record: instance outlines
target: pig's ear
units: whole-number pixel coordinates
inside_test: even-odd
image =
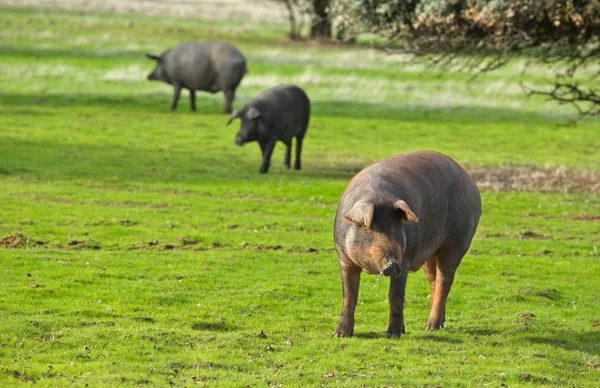
[[[261,116],[261,114],[259,110],[258,109],[254,107],[250,107],[247,112],[246,115],[246,117],[250,120],[256,119],[257,118]]]
[[[351,210],[343,217],[347,221],[352,222],[360,225],[363,224],[368,228],[370,228],[373,220],[374,207],[373,203],[361,200],[355,203]]]
[[[402,200],[397,200],[393,205],[394,208],[401,211],[402,215],[401,218],[407,222],[408,223],[414,223],[418,222],[418,218],[417,217],[412,211],[406,202]]]
[[[241,113],[240,110],[235,110],[232,114],[232,115],[226,124],[227,126],[231,124],[233,120],[239,118]]]
[[[153,54],[147,53],[146,56],[147,58],[158,61],[161,58],[158,56]]]

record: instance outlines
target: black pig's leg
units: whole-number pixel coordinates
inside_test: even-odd
[[[191,110],[194,111],[196,110],[196,97],[195,90],[190,89],[190,102]]]
[[[174,87],[174,94],[173,101],[171,106],[171,110],[174,111],[177,109],[178,102],[180,97],[181,89],[181,85],[177,84],[175,84]]]
[[[292,140],[289,140],[289,141],[285,143],[286,147],[285,159],[284,163],[285,167],[289,169],[291,166],[291,154]]]
[[[270,164],[271,157],[275,146],[276,140],[270,140],[263,146],[261,143],[261,148],[263,153],[262,158],[262,164],[260,168],[259,173],[267,173],[269,168]]]
[[[296,156],[294,169],[296,170],[300,170],[301,168],[301,155],[303,139],[303,136],[297,136],[296,139]]]
[[[224,91],[225,103],[224,112],[228,114],[232,114],[232,104],[235,97],[235,90],[225,89]]]

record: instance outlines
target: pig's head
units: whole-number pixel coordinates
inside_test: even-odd
[[[343,216],[343,220],[351,225],[346,234],[345,243],[347,253],[352,261],[368,273],[373,274],[380,274],[386,276],[398,276],[402,273],[401,263],[406,244],[406,240],[404,228],[404,223],[414,223],[418,221],[417,217],[403,200],[389,200],[373,202],[366,200],[360,200]]]
[[[147,77],[148,80],[156,80],[165,82],[170,84],[170,81],[164,67],[162,57],[151,54],[146,54],[146,57],[156,61],[156,66],[154,69]]]
[[[235,143],[239,146],[252,141],[257,141],[267,136],[267,128],[263,122],[261,112],[256,107],[251,106],[244,109],[234,111],[231,117],[227,123],[228,126],[234,119],[239,118],[241,121],[241,126],[236,136]]]

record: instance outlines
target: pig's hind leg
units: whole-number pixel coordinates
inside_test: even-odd
[[[445,319],[446,303],[454,278],[456,270],[462,259],[465,253],[452,247],[442,247],[436,254],[432,256],[424,263],[423,268],[430,283],[431,294],[430,309],[430,313],[426,328],[428,330],[436,330],[444,326]]]
[[[303,140],[304,135],[297,135],[296,138],[296,152],[294,169],[296,170],[300,170],[301,168],[301,156]]]
[[[291,156],[292,140],[288,140],[290,141],[284,142],[284,143],[286,147],[284,165],[287,169],[290,169],[291,167]]]
[[[422,267],[423,270],[430,285],[430,310],[432,309],[435,292],[436,286],[437,255],[433,255],[427,259],[424,263]]]

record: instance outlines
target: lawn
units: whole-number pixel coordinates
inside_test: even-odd
[[[600,120],[586,119],[573,126],[564,124],[574,117],[571,108],[521,94],[519,80],[541,86],[548,71],[536,68],[523,80],[517,63],[469,83],[470,74],[439,74],[365,46],[320,45],[285,40],[287,25],[160,16],[70,13],[47,10],[0,8],[0,302],[0,384],[7,386],[116,386],[317,386],[499,386],[503,385],[598,386],[600,379],[600,195],[590,190],[567,190],[559,184],[545,191],[482,191],[483,215],[471,249],[460,266],[449,300],[446,327],[434,333],[423,330],[428,316],[429,287],[422,271],[409,275],[405,313],[407,333],[397,340],[386,339],[388,279],[363,274],[353,339],[332,338],[342,304],[340,276],[332,236],[336,204],[350,178],[368,164],[400,152],[430,148],[446,153],[468,169],[521,167],[566,170],[568,175],[586,174],[596,180],[600,173]],[[235,43],[248,59],[249,72],[239,88],[233,108],[240,108],[260,91],[280,83],[294,83],[305,89],[312,102],[312,116],[305,141],[302,171],[285,170],[282,143],[275,148],[270,173],[259,176],[259,145],[234,146],[237,122],[227,127],[222,94],[197,96],[198,112],[190,112],[186,91],[176,112],[169,112],[172,87],[144,79],[154,66],[143,54],[161,52],[181,42],[219,39]]]

